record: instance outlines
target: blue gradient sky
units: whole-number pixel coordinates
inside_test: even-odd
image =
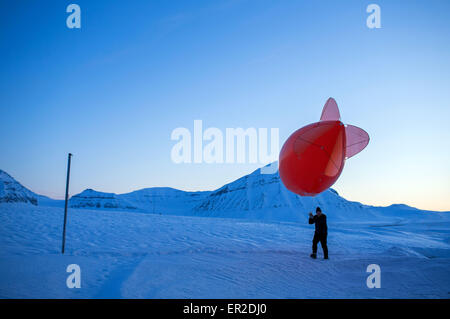
[[[347,199],[378,205],[404,203],[424,209],[450,210],[450,128],[450,1],[66,1],[10,1],[0,3],[0,167],[35,192],[62,199],[64,192],[67,151],[74,152],[71,185],[71,195],[89,187],[102,191],[121,193],[152,186],[169,186],[187,190],[211,190],[256,169],[260,165],[226,164],[173,164],[170,158],[170,151],[175,142],[170,140],[171,130],[181,126],[193,129],[193,120],[202,119],[204,127],[280,127],[280,144],[295,130],[319,119],[322,107],[329,95],[337,99],[343,122],[363,127],[371,136],[371,142],[363,152],[348,161],[341,177],[333,187]],[[82,11],[82,30],[71,30],[66,27],[66,5],[78,3]],[[366,28],[366,6],[375,2],[381,6],[382,29]]]

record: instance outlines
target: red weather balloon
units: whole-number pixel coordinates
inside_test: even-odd
[[[336,102],[333,98],[329,98],[324,106],[321,117],[319,122],[310,124],[296,131],[287,139],[282,148],[279,157],[279,173],[282,181],[286,188],[293,192],[303,196],[314,196],[324,191],[334,184],[342,172],[346,159],[351,157],[363,150],[369,144],[369,135],[363,130],[355,126],[349,125],[344,125],[340,120],[340,114]]]

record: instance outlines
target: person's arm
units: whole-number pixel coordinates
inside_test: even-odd
[[[313,216],[312,213],[309,213],[309,224],[314,224],[316,220],[316,218],[318,216]]]

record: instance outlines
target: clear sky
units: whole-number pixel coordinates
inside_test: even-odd
[[[152,186],[169,186],[186,190],[211,190],[252,171],[261,165],[239,164],[174,164],[169,155],[175,142],[170,139],[171,131],[179,126],[193,130],[193,120],[202,119],[204,127],[230,128],[237,127],[280,128],[280,145],[294,130],[319,119],[322,107],[328,97],[333,96],[339,105],[343,122],[364,128],[371,135],[371,142],[365,150],[347,162],[341,177],[333,187],[347,199],[377,205],[404,203],[423,209],[450,210],[450,127],[450,1],[444,1],[194,1],[10,1],[0,2],[0,167],[35,192],[57,198],[64,196],[67,152],[74,153],[70,193],[75,194],[86,188],[121,193]],[[68,29],[66,7],[70,2],[81,6],[81,29]],[[366,8],[372,2],[381,7],[381,29],[368,29]]]

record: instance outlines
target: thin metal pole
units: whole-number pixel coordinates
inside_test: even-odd
[[[62,242],[62,254],[64,254],[65,248],[65,239],[66,231],[67,213],[68,201],[69,185],[70,173],[71,159],[72,155],[70,152],[68,155],[68,163],[67,172],[66,185],[65,200],[64,219],[63,231]]]

